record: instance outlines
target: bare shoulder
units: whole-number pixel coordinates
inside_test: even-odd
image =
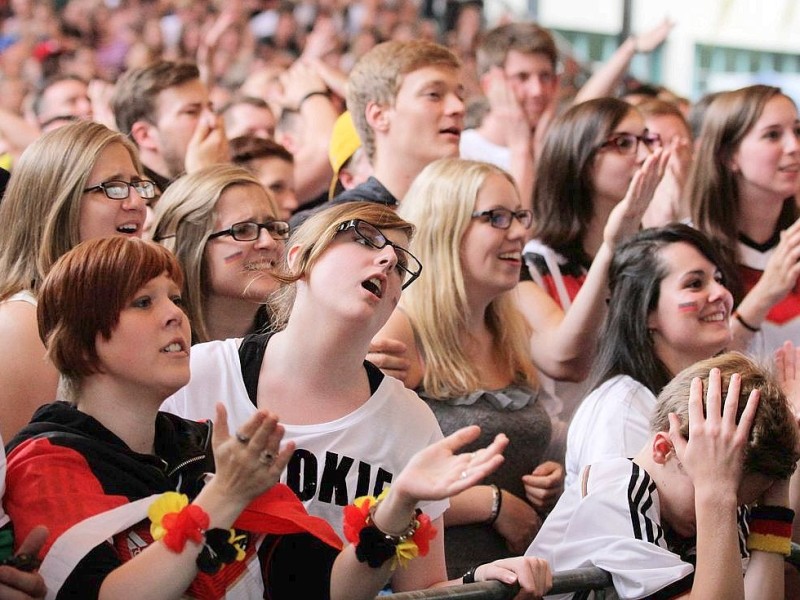
[[[36,307],[26,302],[8,302],[0,304],[0,415],[0,429],[4,439],[9,440],[17,430],[28,422],[34,411],[38,406],[55,400],[59,373],[46,357],[46,350],[39,337],[36,316]]]

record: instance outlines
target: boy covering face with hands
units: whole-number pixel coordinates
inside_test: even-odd
[[[697,363],[678,374],[661,392],[651,422],[652,437],[633,459],[619,458],[587,465],[577,483],[566,491],[526,554],[546,558],[555,572],[592,565],[610,572],[619,598],[782,598],[784,555],[789,553],[793,511],[789,509],[789,480],[798,458],[798,430],[784,394],[770,373],[742,354],[730,353]],[[750,554],[746,574],[742,579],[742,558]]]

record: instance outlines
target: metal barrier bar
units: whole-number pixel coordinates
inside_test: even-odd
[[[462,585],[398,593],[379,597],[382,600],[441,600],[455,597],[459,600],[511,600],[520,589],[517,585],[507,585],[497,581],[491,581]],[[549,593],[554,594],[603,589],[612,586],[611,575],[598,568],[590,567],[553,573],[553,586]]]
[[[380,600],[441,600],[455,597],[459,600],[511,600],[518,592],[520,588],[516,585],[507,585],[497,581],[492,581],[463,585],[406,592],[380,596]],[[553,573],[553,586],[549,593],[556,594],[595,590],[602,590],[613,586],[610,574],[598,568],[590,567]],[[791,555],[786,558],[786,562],[800,568],[800,545],[792,542]]]

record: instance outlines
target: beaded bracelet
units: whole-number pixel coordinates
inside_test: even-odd
[[[426,556],[430,548],[430,542],[438,532],[432,525],[429,517],[417,508],[406,529],[397,535],[382,531],[375,525],[374,516],[378,506],[388,494],[389,488],[385,488],[378,498],[371,496],[365,496],[355,499],[354,503],[344,508],[343,531],[346,539],[355,546],[356,557],[361,562],[366,562],[371,568],[380,568],[387,560],[392,559],[391,569],[394,570],[398,564],[404,568],[410,560],[420,556]]]
[[[244,549],[248,541],[248,535],[234,529],[208,528],[210,521],[208,514],[198,505],[190,504],[186,495],[175,492],[165,492],[148,507],[148,516],[151,521],[150,531],[154,541],[162,541],[169,550],[176,553],[182,552],[187,541],[191,540],[204,546],[195,561],[201,573],[214,574],[220,570],[224,564],[243,560],[246,553]]]
[[[749,533],[746,546],[749,551],[761,551],[781,554],[788,557],[791,552],[791,544],[792,524],[794,517],[794,511],[783,506],[756,506],[751,511],[749,526]]]

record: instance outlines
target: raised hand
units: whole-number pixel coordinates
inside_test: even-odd
[[[563,465],[554,461],[546,461],[535,468],[531,474],[523,476],[522,480],[524,485],[527,500],[538,512],[543,513],[550,511],[555,505],[563,492],[564,488],[565,471]]]
[[[287,442],[281,450],[280,445],[285,429],[279,424],[276,416],[268,412],[260,410],[239,428],[235,435],[231,436],[228,431],[226,410],[221,403],[217,403],[215,423],[212,440],[216,466],[216,472],[210,484],[218,487],[227,495],[235,498],[244,506],[277,483],[295,448],[294,442]]]
[[[686,138],[674,136],[670,143],[668,148],[670,155],[665,173],[654,194],[653,200],[645,212],[642,222],[645,227],[659,227],[682,219],[688,211],[682,206],[683,191],[692,158],[692,148],[691,141]]]
[[[792,410],[796,420],[800,425],[800,347],[795,347],[793,343],[787,340],[782,347],[775,351],[775,361],[778,380]]]
[[[113,84],[99,79],[92,79],[89,83],[87,91],[92,107],[92,120],[96,122],[101,123],[113,130],[117,130],[114,114],[111,105],[111,101],[115,88]]]
[[[625,196],[611,212],[604,230],[603,239],[612,252],[616,245],[638,230],[643,216],[650,203],[659,184],[662,179],[671,154],[669,150],[657,149],[648,157],[632,178]]]
[[[185,163],[186,172],[191,173],[208,166],[229,163],[229,149],[223,121],[221,116],[213,114],[209,109],[205,109],[201,115],[187,148]]]
[[[311,32],[306,36],[305,43],[301,57],[302,60],[322,59],[331,52],[336,50],[340,43],[338,39],[336,29],[332,19],[329,18],[317,19],[317,20]]]
[[[502,453],[508,443],[508,438],[503,434],[498,434],[490,445],[474,452],[455,454],[459,449],[477,439],[481,429],[477,426],[470,426],[461,429],[415,454],[393,483],[392,493],[403,496],[414,502],[425,500],[437,500],[446,498],[458,493],[474,485],[501,465],[504,459]]]
[[[520,144],[530,145],[531,135],[530,125],[528,119],[503,71],[500,67],[493,67],[484,77],[483,81],[486,91],[486,95],[493,114],[497,115],[497,120],[505,126],[504,138],[509,146]]]
[[[281,105],[284,109],[299,110],[302,99],[310,93],[319,91],[323,93],[327,89],[324,81],[309,62],[299,61],[293,64],[291,68],[281,74],[279,78],[283,88],[283,94],[279,101]]]
[[[703,409],[703,385],[700,377],[692,380],[688,406],[689,440],[684,439],[680,432],[681,423],[677,415],[669,414],[670,427],[669,436],[677,457],[697,489],[702,486],[716,494],[730,493],[735,496],[741,479],[744,452],[753,423],[760,396],[758,389],[751,392],[739,423],[736,422],[741,383],[738,373],[731,376],[724,405],[722,405],[721,374],[718,368],[710,370],[705,415]]]
[[[751,293],[756,292],[771,306],[783,299],[790,290],[795,286],[800,275],[800,219],[780,233],[780,242],[775,248],[767,263],[766,267],[761,277]]]
[[[666,18],[655,27],[636,36],[635,41],[635,48],[636,52],[645,53],[651,52],[663,43],[667,38],[675,23],[668,18]]]

